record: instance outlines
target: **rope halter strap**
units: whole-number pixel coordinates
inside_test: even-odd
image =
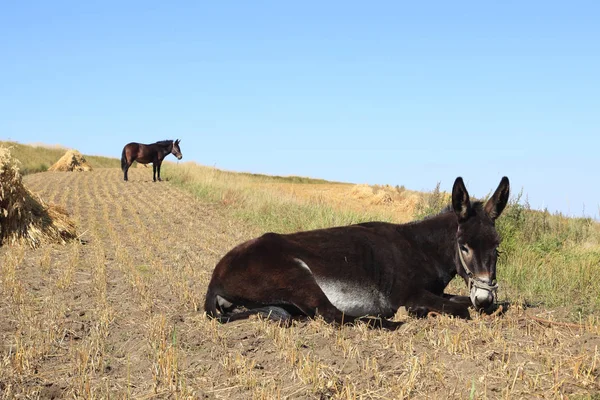
[[[498,284],[494,281],[493,286],[475,276],[472,272],[468,267],[465,261],[459,244],[457,242],[457,249],[462,267],[463,267],[467,275],[468,279],[468,288],[470,293],[472,288],[473,287],[483,289],[494,293],[494,299],[496,296],[496,292],[498,288]]]

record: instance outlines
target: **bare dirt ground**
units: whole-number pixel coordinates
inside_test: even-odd
[[[600,392],[600,346],[598,320],[581,321],[582,325],[541,323],[531,318],[536,315],[551,320],[562,311],[513,307],[503,316],[482,317],[474,314],[471,321],[456,320],[443,316],[421,320],[409,318],[401,310],[396,318],[407,322],[395,332],[372,330],[364,325],[335,327],[318,320],[297,322],[290,329],[257,319],[221,325],[204,317],[202,307],[204,294],[214,265],[233,245],[262,233],[231,218],[224,207],[202,202],[165,182],[152,183],[145,169],[130,169],[130,182],[124,183],[118,169],[100,169],[85,173],[49,172],[27,176],[26,185],[49,201],[64,205],[77,223],[81,241],[64,246],[48,245],[36,250],[25,248],[0,248],[0,395],[4,398],[226,398],[230,399],[379,398],[591,398]]]

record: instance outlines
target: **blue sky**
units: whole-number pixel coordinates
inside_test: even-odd
[[[0,12],[0,139],[66,145],[86,153],[119,157],[124,143],[180,138],[184,159],[225,169],[282,175],[297,175],[360,183],[403,185],[413,190],[432,189],[438,181],[449,191],[456,176],[463,176],[472,195],[483,196],[495,188],[503,175],[509,176],[514,193],[522,188],[532,207],[576,215],[598,216],[600,209],[599,160],[600,131],[600,2],[505,1],[501,2],[265,2],[92,2],[4,2]]]

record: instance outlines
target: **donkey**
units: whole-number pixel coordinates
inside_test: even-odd
[[[183,159],[179,145],[180,141],[178,138],[177,140],[167,140],[161,141],[151,144],[143,144],[135,142],[129,143],[123,147],[121,162],[121,167],[124,174],[124,180],[128,182],[128,170],[134,161],[143,164],[153,163],[153,181],[156,182],[158,173],[158,181],[161,181],[160,170],[162,162],[167,155],[172,154],[179,160]]]
[[[439,214],[421,221],[404,224],[373,222],[286,234],[268,233],[239,245],[227,253],[216,266],[207,290],[204,307],[208,316],[225,322],[246,318],[253,314],[260,314],[269,318],[289,323],[293,315],[320,316],[327,322],[341,324],[375,316],[381,327],[395,330],[401,323],[386,320],[394,316],[399,307],[405,306],[412,315],[424,317],[433,312],[469,319],[469,306],[481,311],[490,308],[496,301],[496,267],[500,238],[495,228],[495,222],[507,204],[509,196],[509,180],[504,176],[488,202],[471,202],[462,178],[458,176],[453,185],[451,206]],[[457,296],[443,293],[446,287],[457,273],[463,278],[469,290],[469,296]]]

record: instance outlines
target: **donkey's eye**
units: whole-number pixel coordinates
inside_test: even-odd
[[[460,250],[465,253],[468,253],[469,251],[467,247],[463,245],[460,245]]]

